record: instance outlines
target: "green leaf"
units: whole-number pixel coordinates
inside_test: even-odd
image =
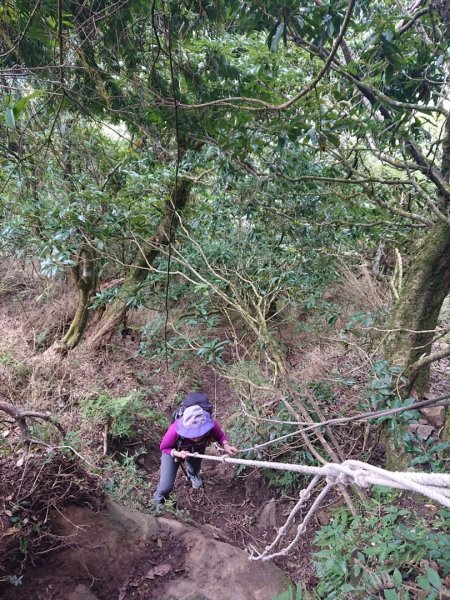
[[[286,143],[286,137],[282,136],[279,136],[278,139],[277,148],[281,155],[285,147]]]
[[[333,133],[327,132],[326,135],[327,139],[336,147],[339,147],[340,145],[340,140],[339,136]]]
[[[281,21],[276,28],[275,32],[274,33],[271,37],[269,36],[268,44],[271,51],[273,52],[277,52],[279,44],[280,41],[284,33],[285,28],[285,24],[284,21]]]
[[[440,442],[440,443],[433,445],[430,449],[431,452],[436,453],[441,451],[446,450],[450,448],[450,442]]]
[[[395,70],[392,64],[388,64],[386,68],[383,76],[384,84],[387,88],[391,85],[393,77]]]
[[[422,589],[426,591],[428,591],[432,588],[428,579],[425,575],[421,575],[417,577],[417,583],[420,587]]]
[[[390,589],[385,589],[384,592],[384,596],[385,600],[399,600],[399,597],[397,591]]]
[[[301,33],[302,30],[305,25],[305,21],[304,20],[301,16],[298,15],[293,18],[292,23],[297,31]]]
[[[37,91],[37,90],[23,97],[16,102],[13,107],[13,112],[16,119],[19,117],[22,111],[29,103],[33,98],[40,97],[45,93],[42,91]]]
[[[396,568],[392,574],[392,578],[397,588],[400,588],[403,582],[403,578],[399,570],[397,569]]]
[[[401,55],[396,45],[384,39],[383,42],[383,51],[385,56],[394,69],[399,69],[401,66]]]
[[[433,569],[429,566],[426,571],[426,575],[430,583],[435,589],[440,590],[442,586],[442,582],[440,577],[438,573]]]
[[[46,19],[47,22],[52,29],[56,29],[57,22],[53,16],[49,15]]]
[[[16,124],[13,110],[11,107],[7,107],[4,112],[5,117],[5,121],[8,128],[14,129],[16,128]]]
[[[347,70],[353,75],[358,75],[359,73],[359,69],[357,63],[352,59],[347,65]]]

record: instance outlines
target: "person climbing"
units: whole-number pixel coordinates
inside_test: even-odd
[[[204,454],[206,447],[213,442],[218,442],[223,448],[225,452],[231,456],[237,453],[238,449],[228,443],[228,439],[215,419],[197,403],[185,408],[182,414],[170,426],[163,437],[160,446],[161,454],[161,462],[160,479],[154,496],[155,504],[163,504],[173,489],[180,461],[186,460],[186,467],[185,474],[194,489],[202,488],[203,484],[200,474],[202,459],[198,457],[188,457],[188,453],[197,453]],[[202,400],[201,396],[209,402],[203,394],[195,393],[188,396],[186,400],[198,399],[198,402]]]

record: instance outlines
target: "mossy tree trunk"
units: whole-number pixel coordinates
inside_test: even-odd
[[[83,245],[78,255],[77,263],[72,269],[78,291],[78,303],[75,315],[67,332],[62,339],[58,341],[53,345],[53,349],[58,352],[66,352],[74,348],[79,342],[85,330],[88,321],[89,313],[89,305],[92,294],[95,291],[97,283],[97,261],[93,249],[88,246]]]
[[[410,264],[401,294],[393,313],[390,326],[395,332],[387,348],[391,362],[404,368],[407,382],[403,392],[407,395],[414,388],[420,397],[429,390],[430,364],[426,365],[417,372],[412,366],[421,358],[430,354],[434,337],[433,331],[437,325],[438,317],[443,303],[450,290],[450,225],[444,222],[440,222],[432,227],[411,253]]]
[[[86,340],[86,344],[92,348],[98,347],[107,342],[120,324],[124,321],[129,305],[129,299],[135,295],[139,286],[148,274],[148,269],[159,255],[161,247],[168,246],[179,223],[178,214],[185,206],[189,199],[192,182],[186,179],[181,179],[166,203],[166,207],[163,217],[158,226],[155,235],[149,240],[141,245],[130,269],[119,292],[113,302],[104,313],[96,328]]]
[[[398,329],[387,348],[391,362],[405,368],[406,384],[403,391],[406,396],[414,389],[420,397],[429,390],[430,374],[430,363],[426,362],[422,368],[417,368],[418,361],[430,355],[435,334],[433,332],[437,325],[439,314],[444,301],[450,290],[450,224],[447,216],[450,203],[450,196],[448,183],[450,174],[450,117],[446,118],[442,149],[442,158],[439,179],[443,182],[438,193],[439,209],[443,216],[433,225],[411,253],[409,266],[403,289],[392,316],[391,323],[392,329]]]

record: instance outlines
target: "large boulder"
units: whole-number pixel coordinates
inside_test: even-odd
[[[208,535],[204,530],[172,520],[159,518],[159,526],[171,532],[173,540],[178,540],[185,548],[183,568],[179,576],[169,581],[164,585],[160,596],[161,600],[190,600],[195,598],[200,591],[204,600],[271,600],[288,588],[290,584],[283,572],[272,563],[250,562],[246,553],[242,550]]]

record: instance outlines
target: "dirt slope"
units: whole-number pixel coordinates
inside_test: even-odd
[[[102,513],[93,513],[87,507],[69,506],[59,517],[55,534],[70,540],[70,548],[50,555],[46,563],[28,571],[24,584],[18,588],[10,587],[2,592],[4,600],[22,600],[27,597],[37,600],[271,600],[289,587],[289,581],[280,569],[273,564],[249,562],[246,553],[222,541],[223,533],[214,527],[197,527],[170,519],[152,517],[110,502]]]

